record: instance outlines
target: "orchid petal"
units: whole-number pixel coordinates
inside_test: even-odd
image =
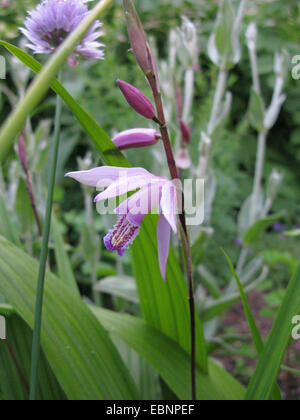
[[[145,215],[151,212],[152,209],[158,207],[160,201],[161,193],[160,195],[161,186],[159,180],[155,184],[152,183],[143,188],[139,191],[134,194],[122,203],[115,211],[116,214],[124,214],[131,213],[131,215],[137,214],[141,214]]]
[[[117,180],[125,176],[129,177],[140,176],[152,176],[149,172],[142,168],[130,168],[110,167],[104,166],[85,171],[70,172],[64,176],[70,177],[81,183],[85,185],[96,187],[107,187]]]
[[[160,269],[164,281],[166,281],[167,262],[168,260],[170,250],[171,228],[169,223],[163,214],[161,214],[158,222],[157,229],[158,252],[159,261]]]
[[[177,233],[177,217],[176,213],[177,203],[177,199],[176,186],[171,182],[166,182],[162,189],[162,194],[161,203],[160,201],[162,212],[166,219],[169,223],[173,230],[176,235]]]
[[[125,179],[121,179],[117,181],[112,184],[103,192],[97,195],[94,201],[96,202],[124,195],[131,191],[138,190],[136,189],[142,188],[148,184],[149,184],[149,176],[136,176],[131,178],[125,177]]]

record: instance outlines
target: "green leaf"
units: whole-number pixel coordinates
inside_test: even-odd
[[[111,4],[112,0],[101,0],[94,8],[83,20],[69,36],[57,51],[50,59],[48,63],[31,85],[24,98],[18,105],[11,115],[6,121],[0,131],[0,162],[3,161],[10,148],[25,124],[27,118],[39,103],[46,93],[59,71],[63,66],[68,58],[73,52],[76,46],[92,26],[93,24],[107,8]]]
[[[243,240],[244,244],[246,247],[250,247],[254,245],[259,242],[262,238],[266,230],[282,217],[285,213],[280,213],[264,219],[262,219],[258,221],[251,227],[249,229],[246,233]]]
[[[53,213],[52,220],[52,233],[54,244],[55,257],[58,269],[58,276],[70,289],[76,293],[78,297],[80,296],[76,281],[68,255],[66,251],[65,246],[62,235],[59,228],[58,222],[55,215]]]
[[[0,303],[0,315],[7,316],[13,314],[15,314],[15,310],[14,309],[11,305],[4,303]]]
[[[222,250],[229,266],[236,281],[237,285],[241,298],[247,320],[252,337],[258,356],[261,354],[264,348],[264,344],[261,335],[251,311],[248,301],[241,282],[233,265],[229,257],[224,250]],[[282,400],[280,389],[278,385],[279,384],[275,384],[272,394],[272,400]]]
[[[177,396],[183,400],[188,400],[191,398],[190,371],[190,359],[187,353],[175,342],[154,328],[146,324],[143,320],[127,315],[123,315],[110,311],[94,307],[91,308],[97,317],[109,332],[123,340],[151,364]],[[244,398],[245,392],[244,388],[233,378],[225,371],[212,361],[210,359],[209,366],[209,375],[204,375],[198,367],[197,372],[197,398],[200,400],[240,400]]]
[[[264,129],[265,108],[264,105],[263,100],[260,94],[256,92],[256,91],[252,86],[251,91],[249,109],[249,121],[252,127],[259,132],[263,131]]]
[[[161,399],[160,390],[159,375],[152,367],[149,363],[136,352],[127,344],[123,341],[116,336],[118,335],[113,335],[112,338],[115,345],[121,355],[124,362],[131,374],[134,379],[138,389],[140,391],[142,400],[156,400]]]
[[[30,372],[32,333],[30,329],[21,318],[16,315],[10,315],[6,320],[7,340],[0,341],[0,387],[6,400],[28,400],[28,387]],[[64,400],[65,396],[52,372],[43,352],[40,361],[40,366],[38,378],[38,392],[37,399],[50,401],[57,400]]]
[[[223,0],[218,17],[218,21],[215,34],[216,34],[216,45],[219,53],[222,57],[227,58],[231,57],[233,53],[233,49],[232,34],[235,16],[231,0]]]
[[[163,281],[159,268],[157,244],[156,239],[156,217],[150,214],[145,221],[143,234],[137,238],[132,248],[133,252],[133,263],[143,315],[148,323],[162,332],[181,345],[184,350],[190,353],[190,318],[188,300],[188,291],[187,284],[181,271],[173,251],[171,249],[168,263],[167,272],[167,282]],[[207,352],[203,329],[200,319],[196,317],[197,343],[197,360],[204,373],[207,372]]]
[[[300,307],[300,264],[299,264],[290,282],[282,304],[275,322],[260,357],[256,368],[250,382],[246,397],[247,400],[269,400],[273,386],[275,382],[290,339],[293,328],[292,320],[298,312]]]
[[[207,241],[209,237],[208,233],[204,232],[200,232],[200,233],[195,242],[192,246],[191,248],[193,264],[197,267],[201,262],[203,258],[205,251],[205,246]]]
[[[174,253],[171,252],[168,265],[170,282],[164,283],[160,274],[157,255],[156,234],[156,226],[157,218],[150,216],[143,223],[143,228],[132,249],[134,266],[141,306],[146,320],[152,325],[161,330],[178,343],[186,350],[188,350],[190,339],[189,305],[186,296],[188,296],[187,286]],[[105,164],[114,166],[127,167],[131,166],[98,124],[82,109],[72,97],[56,80],[52,85],[52,89],[61,96],[86,131],[97,148]],[[198,330],[197,353],[199,362],[204,372],[207,371],[207,354],[202,326],[199,319],[197,319]],[[41,66],[38,62],[18,48],[2,42],[5,47],[31,69],[36,72],[40,71]]]
[[[7,209],[5,201],[3,196],[1,192],[0,195],[0,235],[1,235],[16,245],[20,245],[20,243],[15,227],[13,223],[10,215]]]
[[[86,306],[73,292],[51,273],[47,273],[46,280],[43,314],[42,348],[55,376],[69,400],[130,399],[138,399],[137,392],[129,373],[104,329]],[[33,326],[36,283],[38,268],[38,263],[22,251],[4,239],[0,237],[0,290],[22,319],[32,328]]]
[[[239,293],[235,293],[218,299],[209,299],[206,304],[201,314],[201,318],[203,322],[207,322],[220,315],[226,311],[239,301],[240,301],[240,297]],[[266,278],[262,276],[245,288],[245,292],[248,293],[256,288],[256,287]]]
[[[198,272],[201,277],[201,282],[208,290],[214,299],[218,299],[222,297],[222,293],[218,285],[216,280],[212,274],[207,270],[207,268],[202,265],[201,264],[198,268]]]
[[[120,297],[133,303],[139,304],[138,294],[137,293],[135,280],[131,277],[125,276],[111,276],[104,279],[100,281],[94,286],[94,290],[98,292],[105,293],[109,294],[116,297]]]

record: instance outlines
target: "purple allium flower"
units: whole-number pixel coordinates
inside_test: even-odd
[[[112,140],[115,144],[120,150],[124,150],[132,148],[137,148],[155,145],[161,137],[158,132],[154,129],[136,128],[138,129],[133,129],[124,131],[115,136]]]
[[[144,217],[154,209],[160,206],[160,216],[157,228],[157,233],[159,261],[162,276],[166,281],[166,267],[170,248],[171,228],[177,235],[177,190],[175,184],[167,179],[155,176],[142,168],[134,168],[130,169],[114,167],[100,167],[89,171],[73,172],[66,175],[85,185],[101,187],[108,187],[105,191],[101,193],[95,198],[95,202],[109,199],[124,195],[131,191],[139,190],[122,203],[114,212],[119,215],[118,222],[104,239],[104,244],[109,251],[117,251],[121,257],[139,234],[140,228]]]
[[[65,40],[71,32],[73,32],[89,12],[87,5],[85,0],[45,0],[40,3],[35,10],[28,12],[29,16],[26,19],[24,24],[25,28],[20,28],[21,31],[30,42],[26,46],[33,50],[34,54],[52,54]],[[101,27],[103,23],[96,21],[92,27],[77,46],[73,54],[69,59],[69,64],[73,66],[76,65],[76,57],[79,56],[86,58],[101,59],[105,56],[102,48],[104,45],[96,40],[102,35]]]

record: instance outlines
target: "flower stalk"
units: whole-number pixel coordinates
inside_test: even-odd
[[[123,2],[127,21],[128,31],[133,51],[134,51],[137,61],[147,78],[153,94],[157,115],[153,120],[159,125],[160,130],[163,143],[168,165],[172,180],[178,180],[180,177],[177,167],[171,143],[164,110],[156,62],[150,47],[146,39],[142,24],[131,0],[124,0]],[[184,208],[184,195],[182,192],[182,212],[180,216],[180,221],[182,232],[183,242],[186,260],[188,285],[189,291],[190,318],[191,336],[191,382],[192,400],[196,400],[196,337],[195,314],[194,283],[192,262],[191,253],[191,249]],[[133,32],[142,35],[140,36],[132,36]]]
[[[48,194],[46,208],[46,212],[43,233],[43,239],[41,252],[37,286],[34,326],[32,348],[31,370],[30,379],[30,400],[32,401],[36,400],[37,390],[38,368],[40,353],[41,327],[42,325],[42,311],[47,260],[48,256],[48,250],[50,231],[53,200],[57,165],[59,151],[61,119],[62,113],[62,101],[57,94],[56,103],[55,122],[54,141],[51,164],[48,188]]]
[[[184,194],[182,194],[182,213],[180,216],[180,220],[182,231],[182,237],[186,262],[189,296],[190,320],[191,334],[191,378],[192,400],[196,400],[196,336],[195,313],[194,282],[190,240],[187,227],[184,206]],[[172,179],[175,180],[179,179],[179,175],[175,160],[167,126],[164,112],[161,94],[158,90],[155,74],[151,72],[147,76],[150,85],[152,90],[155,102],[160,128],[162,138],[169,168]]]

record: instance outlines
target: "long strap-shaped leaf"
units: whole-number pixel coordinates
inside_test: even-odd
[[[156,234],[156,219],[153,215],[144,221],[142,230],[133,247],[133,258],[136,277],[142,309],[146,320],[182,346],[188,352],[190,348],[188,294],[187,286],[175,257],[172,251],[169,259],[168,272],[168,283],[163,283],[160,272],[157,257]],[[79,122],[88,134],[99,152],[104,162],[108,165],[124,167],[131,166],[120,151],[116,148],[107,135],[92,117],[81,107],[58,81],[54,81],[50,86],[64,101],[71,110]],[[29,55],[13,45],[1,41],[0,43],[4,46],[35,73],[41,72],[42,65]],[[199,365],[204,372],[208,372],[207,354],[202,325],[198,317],[197,322],[197,355]]]
[[[258,364],[251,379],[247,393],[246,400],[269,400],[274,383],[277,377],[287,346],[291,337],[291,333],[293,328],[292,320],[298,313],[300,306],[300,264],[299,264],[290,282],[283,302],[280,308],[279,313],[259,359]]]
[[[30,366],[31,357],[30,357],[32,338],[32,332],[23,320],[14,313],[6,318],[6,322],[7,340],[0,340],[0,378],[1,388],[6,399],[13,401],[28,400],[28,390]],[[44,400],[49,401],[58,400],[60,401],[66,398],[59,385],[43,353],[42,352],[41,356],[38,380],[39,385],[38,387],[37,400]]]
[[[42,337],[42,346],[46,357],[59,383],[67,396],[71,400],[93,400],[138,399],[139,397],[129,372],[125,366],[105,330],[77,295],[52,274],[48,273],[46,278],[45,297],[43,308],[44,319]],[[18,315],[33,329],[35,295],[38,263],[18,248],[6,240],[0,237],[0,291],[14,308]]]
[[[93,307],[91,309],[107,330],[124,341],[150,363],[154,367],[177,396],[181,399],[185,400],[190,399],[190,379],[189,358],[187,353],[182,350],[179,345],[154,328],[149,326],[141,319],[126,315],[117,313],[99,308]],[[200,369],[197,369],[197,399],[202,400],[237,400],[244,399],[245,389],[233,378],[224,370],[210,359],[209,364],[210,375],[208,376],[203,374]]]
[[[250,307],[248,301],[247,297],[242,284],[236,271],[228,255],[223,251],[224,254],[229,266],[236,281],[244,309],[245,314],[248,322],[249,328],[251,332],[252,337],[258,356],[260,356],[263,351],[264,347],[264,343],[259,330],[256,323]],[[279,385],[275,382],[272,393],[272,400],[280,400],[282,399],[280,390]]]

